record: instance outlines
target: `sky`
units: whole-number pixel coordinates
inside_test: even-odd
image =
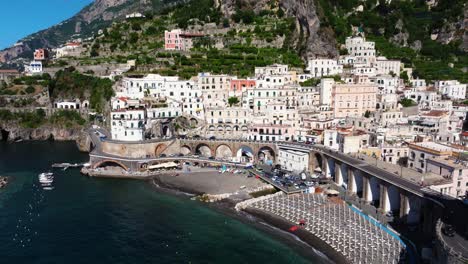
[[[94,0],[0,0],[0,50],[8,47],[15,43],[18,40],[30,34],[49,27],[69,18]]]

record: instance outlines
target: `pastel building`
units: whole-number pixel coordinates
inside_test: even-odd
[[[342,118],[350,116],[363,116],[366,111],[375,111],[376,107],[376,101],[377,87],[372,84],[334,84],[332,92],[332,104],[335,118]]]
[[[230,81],[230,85],[229,96],[234,96],[238,97],[242,96],[242,93],[246,92],[247,89],[254,89],[256,85],[256,80],[254,79],[233,79]]]
[[[49,53],[47,49],[46,49],[40,48],[42,49],[36,49],[34,52],[34,60],[39,61],[45,61],[49,59]]]
[[[202,37],[205,35],[201,33],[194,33],[184,32],[183,30],[179,29],[175,29],[170,31],[165,31],[165,50],[187,51],[191,49],[193,46],[193,39],[195,38]]]

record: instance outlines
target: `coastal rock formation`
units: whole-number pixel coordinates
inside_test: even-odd
[[[0,124],[0,140],[5,141],[13,142],[19,140],[47,140],[70,141],[76,141],[78,147],[80,151],[87,152],[91,151],[91,140],[87,132],[84,128],[62,128],[50,126],[44,126],[36,128],[24,128],[16,124],[9,123],[11,124]]]

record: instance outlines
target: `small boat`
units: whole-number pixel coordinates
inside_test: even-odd
[[[15,139],[15,143],[18,143],[23,141],[24,140],[20,138],[16,140]]]
[[[48,187],[43,187],[43,190],[49,190],[47,191],[52,190],[55,188],[51,186],[46,186]]]

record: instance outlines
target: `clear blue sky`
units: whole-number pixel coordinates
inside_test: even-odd
[[[0,50],[13,44],[18,40],[30,34],[49,27],[69,18],[94,0],[0,0]]]

